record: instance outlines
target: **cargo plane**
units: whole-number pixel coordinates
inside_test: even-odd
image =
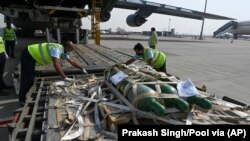
[[[59,32],[66,35],[70,33],[75,33],[77,28],[78,30],[81,25],[81,18],[91,15],[92,5],[93,0],[52,0],[54,1],[48,0],[0,0],[0,11],[5,17],[6,21],[10,21],[19,29],[32,35],[36,29],[43,30],[47,29],[47,32],[57,33]],[[109,20],[113,9],[116,8],[135,10],[135,13],[127,16],[127,20],[126,21],[129,26],[136,27],[143,25],[147,20],[150,15],[154,13],[181,17],[194,19],[201,20],[205,18],[209,19],[224,20],[232,20],[232,18],[201,12],[184,8],[142,0],[96,0],[96,6],[101,9],[100,15],[100,19],[103,23]]]
[[[231,21],[227,23],[214,32],[214,37],[219,38],[226,38],[224,37],[228,38],[230,34],[227,33],[229,33],[233,34],[234,39],[237,39],[238,37],[242,37],[242,35],[250,35],[250,21],[243,21],[241,22]]]

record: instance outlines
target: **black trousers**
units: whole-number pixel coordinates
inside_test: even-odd
[[[15,41],[5,41],[5,43],[6,53],[7,53],[9,57],[14,58],[15,57],[14,50],[15,45]]]
[[[25,103],[26,97],[26,95],[29,90],[32,86],[34,82],[35,72],[35,66],[36,62],[30,54],[27,48],[23,50],[21,56],[21,78],[20,83],[19,98],[19,102]]]
[[[163,65],[163,66],[158,69],[156,69],[156,71],[161,72],[163,72],[167,74],[166,63],[166,59]]]
[[[0,53],[0,91],[1,91],[5,84],[4,85],[3,78],[4,70],[5,66],[6,58],[4,51],[3,53]]]

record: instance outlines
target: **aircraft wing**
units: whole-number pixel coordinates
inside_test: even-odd
[[[118,8],[134,10],[138,10],[138,9],[151,14],[151,13],[155,13],[169,15],[188,18],[194,19],[201,20],[204,18],[210,19],[227,20],[235,20],[232,18],[227,17],[211,14],[206,13],[188,9],[162,4],[151,2],[143,0],[117,0],[117,1],[114,6],[114,8]]]

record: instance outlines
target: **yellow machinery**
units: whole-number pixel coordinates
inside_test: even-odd
[[[98,45],[100,45],[100,16],[101,8],[100,8],[102,4],[102,0],[93,0],[92,3],[92,7],[91,22],[91,26],[92,34],[91,34],[93,39],[95,39],[95,43]]]

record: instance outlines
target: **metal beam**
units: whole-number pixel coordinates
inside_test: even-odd
[[[50,32],[49,28],[46,28],[46,32],[47,42],[51,42],[51,39]]]
[[[80,39],[79,41],[80,38],[79,35],[80,37],[79,28],[77,26],[76,31],[76,43],[79,44],[80,43]]]
[[[96,0],[93,0],[92,3],[91,21],[92,37],[95,41],[96,44],[99,45],[100,45],[100,14],[101,10],[100,7],[97,7],[98,3],[100,6],[100,1]]]
[[[53,76],[59,76],[58,72],[54,69],[50,70],[44,70],[36,71],[36,75],[40,77]],[[90,67],[85,67],[86,71],[89,73],[103,73],[104,71],[107,67],[108,66],[94,66]],[[66,69],[68,70],[64,70],[64,73],[67,75],[72,75],[83,74],[81,70],[79,69]]]
[[[203,35],[204,21],[205,19],[203,17],[202,24],[200,35],[199,40],[202,40],[204,38],[202,37]],[[204,14],[205,16],[207,5],[207,0],[205,2]]]
[[[57,28],[57,42],[60,43],[61,43],[61,37],[60,28]]]
[[[30,120],[28,129],[25,139],[25,141],[31,141],[32,139],[32,137],[35,125],[36,114],[38,109],[38,106],[42,90],[43,85],[43,81],[41,81],[40,86],[38,91],[36,100],[34,106],[32,113],[32,115]]]

